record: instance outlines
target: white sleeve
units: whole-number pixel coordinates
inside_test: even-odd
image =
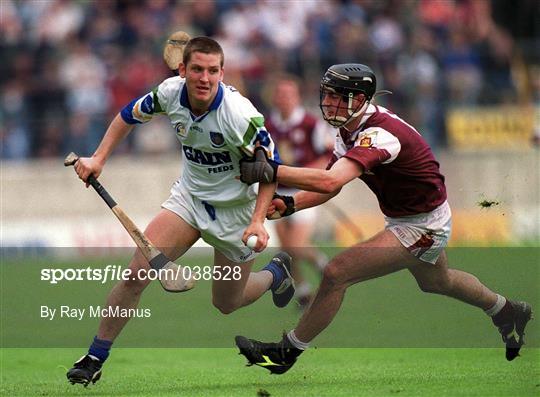
[[[160,85],[153,90],[154,96],[156,97],[155,104],[156,102],[155,113],[159,114],[166,113],[169,107],[175,100],[178,101],[180,97],[180,92],[185,83],[185,79],[177,76],[166,79]]]
[[[223,114],[224,122],[228,131],[226,135],[233,146],[239,147],[241,151],[247,154],[253,154],[257,143],[266,149],[269,158],[278,160],[279,156],[277,153],[275,145],[270,135],[267,131],[264,124],[264,116],[254,107],[250,101],[239,93],[235,91],[236,92],[228,93],[227,105]],[[228,86],[223,89],[230,89]]]
[[[132,101],[123,108],[121,112],[122,117],[126,123],[131,124],[145,123],[149,121],[157,114],[164,114],[171,102],[171,98],[175,97],[178,98],[180,77],[174,77],[164,81],[150,92]]]
[[[390,154],[390,158],[387,160],[382,162],[382,164],[388,164],[395,160],[399,154],[401,149],[401,144],[397,137],[386,130],[379,127],[370,127],[360,133],[357,138],[354,145],[355,147],[366,148],[372,148],[384,150]]]

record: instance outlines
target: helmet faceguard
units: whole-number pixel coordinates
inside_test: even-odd
[[[367,66],[360,64],[341,64],[331,66],[326,72],[321,81],[320,90],[320,107],[324,120],[334,127],[340,127],[346,124],[353,118],[360,116],[367,108],[376,91],[376,77],[372,70]],[[325,105],[323,103],[325,95],[337,95],[340,97],[339,104]],[[358,98],[358,94],[363,94],[365,99],[363,102]],[[335,113],[330,115],[329,108],[335,108]],[[345,109],[347,116],[343,116],[342,109]]]

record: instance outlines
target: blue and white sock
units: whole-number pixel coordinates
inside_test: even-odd
[[[272,261],[266,265],[263,269],[268,271],[272,273],[273,277],[273,279],[272,283],[270,287],[271,290],[275,290],[281,284],[285,277],[285,273],[280,265],[276,264],[276,263]]]
[[[111,347],[113,342],[105,340],[99,339],[95,336],[92,344],[89,349],[88,354],[95,357],[99,359],[103,364],[109,356]]]

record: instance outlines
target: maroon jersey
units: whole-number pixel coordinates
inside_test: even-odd
[[[307,112],[302,108],[296,108],[288,120],[283,120],[277,112],[272,113],[265,121],[265,125],[272,138],[276,144],[280,154],[280,157],[284,164],[299,167],[304,167],[317,160],[324,158],[330,158],[331,152],[331,143],[333,136],[326,123],[315,116]]]
[[[370,105],[362,119],[360,126],[356,131],[350,133],[342,128],[336,138],[333,156],[327,168],[328,170],[340,157],[345,157],[362,165],[364,172],[360,177],[376,195],[382,212],[388,217],[398,217],[428,212],[432,211],[444,202],[447,196],[443,176],[440,172],[439,165],[427,143],[413,127],[385,108],[380,106]]]

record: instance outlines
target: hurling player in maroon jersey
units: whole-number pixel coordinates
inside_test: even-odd
[[[268,159],[263,149],[257,149],[254,157],[241,162],[241,180],[247,183],[275,181],[304,190],[292,196],[282,196],[273,200],[268,212],[269,217],[287,216],[297,211],[324,203],[336,195],[344,185],[358,178],[364,181],[376,196],[385,218],[385,228],[367,241],[357,244],[334,257],[325,268],[319,289],[310,307],[305,311],[296,328],[283,337],[279,343],[265,343],[239,336],[235,337],[237,345],[251,364],[260,365],[274,373],[283,373],[290,369],[300,354],[308,347],[310,342],[330,324],[340,308],[346,289],[353,284],[406,269],[413,275],[422,291],[449,296],[482,309],[498,328],[506,347],[506,359],[514,360],[523,344],[524,329],[531,316],[531,307],[527,302],[511,301],[487,288],[472,274],[449,268],[445,249],[451,232],[451,212],[447,200],[444,178],[430,148],[415,128],[385,108],[371,103],[376,91],[376,76],[370,68],[361,64],[341,64],[330,66],[320,82],[320,106],[324,119],[339,130],[336,138],[333,157],[326,170],[281,166]]]
[[[306,110],[301,104],[301,97],[298,79],[291,75],[280,75],[272,86],[272,108],[269,115],[266,119],[265,126],[279,149],[281,161],[285,164],[297,167],[324,168],[331,156],[333,145],[333,129],[319,117]],[[317,214],[317,208],[313,207],[277,221],[275,225],[281,248],[293,257],[292,275],[296,284],[296,297],[301,308],[305,308],[312,298],[311,286],[303,276],[299,265],[303,260],[321,272],[328,261],[327,255],[313,246],[311,239]],[[290,188],[279,184],[278,195],[293,195],[299,189]]]

